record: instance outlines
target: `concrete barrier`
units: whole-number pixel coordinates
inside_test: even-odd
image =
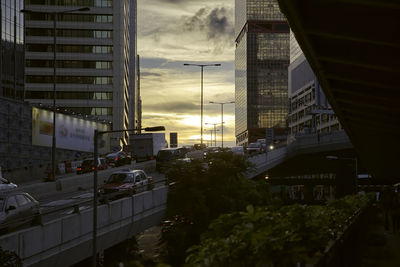
[[[33,227],[5,235],[0,236],[0,245],[3,249],[16,252],[21,257],[24,266],[57,266],[59,267],[72,265],[91,256],[92,228],[93,209],[89,209],[82,212],[66,216],[46,223],[40,226]],[[131,197],[117,200],[106,205],[102,205],[98,207],[98,247],[100,251],[115,245],[150,227],[158,224],[163,217],[166,207],[168,188],[164,186],[156,189],[138,194]]]

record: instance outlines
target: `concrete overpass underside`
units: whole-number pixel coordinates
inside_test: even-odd
[[[400,182],[399,156],[400,148],[400,92],[399,88],[400,66],[400,0],[278,0],[281,10],[285,14],[298,42],[318,79],[328,99],[355,148],[357,154],[368,170],[375,178]]]

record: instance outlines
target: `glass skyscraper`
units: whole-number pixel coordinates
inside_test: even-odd
[[[1,7],[0,11],[1,23],[0,28],[1,32],[0,51],[0,96],[15,99],[23,99],[24,77],[24,24],[23,15],[18,11],[24,7],[24,0],[1,0]]]
[[[290,52],[289,33],[289,27],[275,0],[236,0],[235,15],[235,30],[236,40],[235,63],[235,126],[236,144],[245,145],[260,138],[265,138],[266,128],[285,129],[288,110],[288,69]]]
[[[136,108],[138,104],[136,64],[136,0],[25,0],[25,9],[32,12],[25,12],[25,41],[26,45],[25,78],[25,98],[31,103],[51,106],[53,99],[53,45],[53,12],[62,12],[89,6],[90,11],[61,13],[57,14],[56,79],[56,105],[58,109],[79,114],[84,118],[98,119],[112,123],[113,130],[131,129],[136,127],[135,123],[139,120]],[[111,138],[112,147],[128,145],[129,133],[118,134],[113,134]]]

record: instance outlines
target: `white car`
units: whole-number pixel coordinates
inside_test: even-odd
[[[17,188],[17,185],[4,178],[0,177],[0,190],[7,190]]]
[[[244,152],[244,150],[243,146],[234,146],[236,147],[231,147],[231,151],[235,154],[242,155],[246,154]]]
[[[261,144],[259,143],[250,143],[246,150],[248,154],[259,153],[263,152],[263,149]]]

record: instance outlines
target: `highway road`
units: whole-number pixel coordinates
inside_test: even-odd
[[[71,214],[79,209],[81,211],[92,207],[93,201],[93,187],[81,187],[77,183],[76,188],[73,192],[64,193],[62,192],[57,192],[48,197],[41,198],[40,196],[36,196],[32,194],[35,198],[39,200],[41,212],[42,212],[42,223],[44,223]],[[140,167],[146,164],[133,164],[110,169],[99,171],[98,175],[102,179],[107,179],[113,172],[125,169],[143,169]],[[154,171],[146,172],[148,176],[151,176],[155,187],[157,187],[165,184],[165,175],[157,172],[154,169],[156,168],[150,168]],[[87,173],[82,175],[72,174],[63,175],[57,177],[57,180],[62,179],[88,178],[93,177],[93,173]],[[33,183],[29,183],[18,187],[23,191],[25,186],[32,186]],[[19,227],[18,229],[14,229],[14,231],[22,229]]]
[[[42,223],[61,217],[59,216],[65,216],[74,212],[78,209],[81,211],[92,207],[93,202],[93,192],[92,188],[87,190],[82,190],[74,192],[57,195],[52,197],[40,200],[40,205],[42,214]],[[153,178],[154,183],[155,187],[159,186],[164,184],[165,179],[165,175],[154,171],[154,172],[146,173]],[[114,171],[118,171],[115,168]]]

